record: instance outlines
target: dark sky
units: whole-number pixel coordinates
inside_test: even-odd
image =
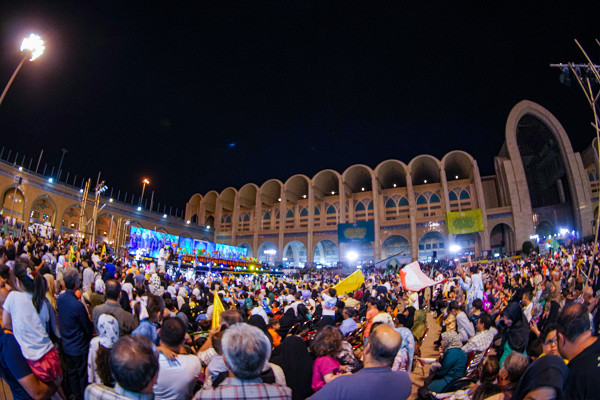
[[[593,139],[592,114],[579,87],[559,84],[559,71],[549,68],[550,62],[585,61],[572,39],[578,38],[596,61],[600,62],[598,19],[600,5],[581,7],[550,2],[488,2],[428,1],[417,2],[279,1],[144,2],[121,1],[45,2],[9,1],[0,6],[0,85],[4,86],[20,60],[18,49],[22,37],[36,31],[46,40],[47,52],[38,60],[23,67],[0,109],[1,144],[35,159],[44,148],[43,164],[58,165],[61,147],[69,148],[62,169],[95,178],[100,170],[109,187],[140,194],[142,176],[150,177],[156,200],[182,208],[191,195],[253,182],[259,185],[271,178],[285,179],[298,172],[311,176],[326,167],[342,171],[352,164],[363,163],[374,168],[381,161],[394,157],[408,163],[416,154],[428,153],[440,158],[453,149],[462,149],[476,157],[483,175],[493,174],[493,159],[503,143],[506,119],[511,108],[522,99],[532,100],[549,109],[565,127],[577,152],[583,150]]]

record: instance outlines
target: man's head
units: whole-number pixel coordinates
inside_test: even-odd
[[[136,393],[151,393],[158,374],[159,365],[158,360],[158,354],[154,346],[150,340],[144,336],[138,335],[131,335],[120,338],[113,346],[110,357],[110,365],[112,373],[117,383],[126,390]]]
[[[531,303],[532,295],[531,291],[525,291],[522,296],[522,297],[521,301],[523,305],[527,306]]]
[[[456,316],[459,312],[459,307],[457,302],[455,301],[451,301],[448,306],[448,312]]]
[[[529,361],[528,357],[521,353],[515,352],[511,352],[505,359],[504,363],[500,371],[498,376],[500,385],[503,386],[511,384],[516,385],[522,375],[529,365]]]
[[[228,328],[229,327],[235,324],[242,323],[243,319],[239,312],[235,310],[224,310],[220,315],[220,325],[221,325],[225,324]]]
[[[489,314],[485,313],[483,313],[480,317],[477,323],[477,330],[478,332],[482,332],[486,330],[489,330],[490,328],[493,324],[493,319]]]
[[[558,348],[561,354],[566,358],[570,360],[582,351],[581,343],[591,336],[591,327],[589,315],[587,308],[581,304],[576,303],[570,305],[562,310],[557,321],[558,343]]]
[[[385,324],[381,324],[372,329],[367,346],[365,350],[365,364],[372,366],[391,366],[398,351],[402,343],[401,336],[391,327]]]
[[[186,331],[186,327],[184,323],[180,318],[176,317],[169,317],[164,320],[161,327],[160,334],[160,340],[168,347],[174,349],[178,349],[184,342]]]
[[[483,307],[483,303],[481,299],[477,298],[475,300],[474,298],[472,305],[474,310],[476,310],[481,311]]]
[[[78,289],[80,281],[80,278],[79,273],[76,268],[70,267],[68,268],[67,268],[63,274],[63,279],[65,284],[65,288],[69,290],[74,290]]]
[[[121,293],[121,286],[119,282],[115,279],[110,279],[106,282],[105,289],[106,299],[111,300],[118,301],[119,297]]]
[[[271,356],[271,345],[266,336],[259,328],[243,323],[238,323],[229,327],[223,335],[222,343],[223,357],[226,364],[231,372],[238,378],[244,380],[253,379],[259,377],[265,364]]]

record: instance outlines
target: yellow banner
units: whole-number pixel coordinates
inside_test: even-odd
[[[472,210],[457,212],[450,212],[446,213],[446,223],[448,234],[465,234],[482,231],[484,230],[483,218],[481,209]]]
[[[363,275],[361,271],[357,270],[346,278],[333,287],[336,291],[337,295],[341,295],[349,293],[355,291],[361,287],[365,280]]]
[[[223,311],[224,311],[224,307],[220,299],[218,294],[215,289],[213,307],[213,309],[211,325],[211,328],[215,328],[220,326],[220,316]]]

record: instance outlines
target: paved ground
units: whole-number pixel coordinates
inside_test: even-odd
[[[439,353],[438,351],[434,350],[434,342],[439,336],[441,328],[435,321],[432,313],[428,313],[427,320],[428,328],[429,328],[427,336],[424,341],[421,350],[421,357],[430,358],[430,357],[434,358],[438,357]],[[423,385],[424,379],[428,376],[429,366],[425,366],[424,371],[419,367],[416,367],[411,374],[411,380],[413,384],[411,396],[408,399],[417,399],[417,390]]]

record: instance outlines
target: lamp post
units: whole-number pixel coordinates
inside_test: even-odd
[[[20,48],[20,50],[24,55],[14,72],[4,89],[0,97],[0,105],[1,105],[8,91],[16,76],[20,70],[27,59],[29,58],[29,61],[33,61],[43,54],[45,47],[44,42],[39,36],[34,34],[30,34],[30,37],[24,38]]]
[[[146,185],[151,183],[150,182],[147,178],[144,178],[142,182],[143,182],[143,186],[142,193],[140,199],[139,206],[138,208],[142,206],[143,198],[145,190]]]

